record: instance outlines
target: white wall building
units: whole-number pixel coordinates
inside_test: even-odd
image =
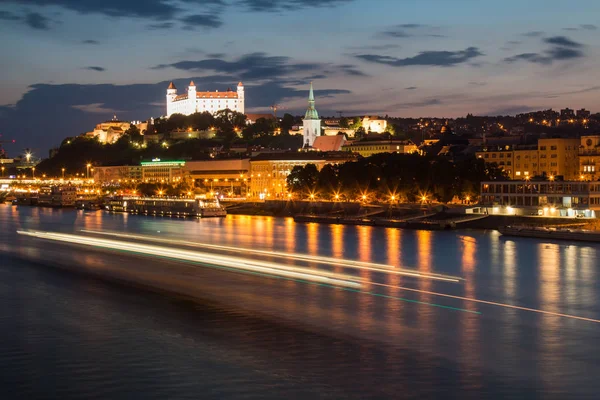
[[[197,92],[195,83],[191,81],[186,93],[178,95],[176,86],[171,82],[167,90],[166,98],[167,112],[167,118],[176,113],[186,115],[190,115],[197,112],[209,112],[213,114],[220,110],[229,109],[244,114],[245,112],[244,86],[240,81],[237,87],[237,91],[228,90],[223,92],[216,91],[214,92]]]
[[[303,120],[303,135],[304,147],[312,147],[315,140],[318,136],[321,136],[321,121],[315,108],[315,102],[312,82],[311,82],[308,102],[309,106],[305,114],[305,118]]]

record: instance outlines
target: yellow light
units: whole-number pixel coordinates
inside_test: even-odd
[[[468,202],[470,201],[470,197],[468,195],[466,198],[467,203]]]
[[[552,174],[549,178],[550,181],[553,181],[554,180],[554,176]]]
[[[427,197],[426,196],[422,196],[421,199],[423,202],[427,200]]]

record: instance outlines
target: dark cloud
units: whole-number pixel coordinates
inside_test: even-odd
[[[49,25],[50,21],[48,18],[36,12],[30,12],[25,15],[24,21],[27,25],[32,28],[38,30],[46,30],[51,29]]]
[[[169,82],[165,81],[153,84],[137,84],[127,85],[99,84],[93,85],[65,84],[61,85],[41,84],[32,85],[19,101],[12,107],[0,107],[0,125],[6,132],[18,132],[17,140],[22,143],[36,143],[35,153],[45,154],[46,150],[59,144],[64,137],[78,135],[90,130],[100,121],[110,119],[116,111],[117,117],[126,121],[147,119],[153,116],[157,117],[165,114],[165,92]],[[273,80],[262,84],[251,84],[246,86],[246,105],[248,112],[275,104],[285,104],[284,99],[293,99],[306,98],[308,94],[308,81],[299,89]],[[237,77],[226,75],[214,75],[201,77],[191,76],[187,78],[174,80],[175,85],[179,88],[185,88],[192,78],[200,90],[222,90],[237,83]],[[341,89],[327,89],[316,83],[315,92],[318,103],[321,98],[352,92]],[[300,114],[303,109],[285,111]],[[34,114],[38,118],[30,118]]]
[[[210,14],[197,14],[193,15],[190,15],[183,18],[180,20],[185,24],[185,28],[191,29],[197,27],[218,28],[223,24],[219,16]]]
[[[515,115],[530,112],[540,108],[523,105],[510,105],[506,106],[503,106],[493,109],[483,115],[496,116],[500,116]]]
[[[157,30],[168,29],[172,28],[175,24],[172,22],[163,22],[161,23],[151,24],[147,26],[148,29],[153,30]]]
[[[377,34],[376,36],[380,37],[395,38],[405,38],[417,36],[433,37],[442,38],[447,36],[436,33],[439,29],[439,28],[427,25],[417,24],[400,24],[392,27],[384,31]]]
[[[89,67],[85,67],[84,69],[92,71],[102,72],[106,70],[105,68],[97,66],[87,66]]]
[[[575,42],[568,38],[564,36],[554,36],[556,37],[552,37],[544,39],[544,42],[549,44],[570,48],[579,48],[583,47],[583,45],[579,43]]]
[[[472,86],[476,86],[478,87],[488,85],[486,84],[488,83],[484,82],[471,81],[471,82],[467,83]]]
[[[415,56],[401,59],[389,56],[368,54],[360,55],[356,55],[357,58],[368,62],[382,64],[396,67],[415,66],[419,65],[426,66],[439,66],[443,67],[452,66],[470,61],[475,58],[484,55],[475,47],[471,47],[460,51],[428,51],[422,52]]]
[[[418,88],[414,86],[410,86],[410,87],[403,88],[406,90],[415,90]]]
[[[339,66],[315,63],[295,63],[290,57],[274,56],[270,56],[264,53],[258,52],[244,55],[233,61],[227,61],[220,57],[215,57],[196,61],[186,60],[168,64],[156,65],[153,69],[175,68],[180,70],[200,72],[220,72],[230,74],[245,80],[278,79],[291,76],[297,73],[335,73],[340,71],[347,75],[358,76],[367,76],[355,67],[357,66],[347,64]]]
[[[386,50],[397,49],[401,47],[400,45],[396,44],[383,44],[381,45],[370,45],[352,46],[348,47],[348,49],[353,50]]]
[[[22,20],[22,17],[11,12],[7,11],[0,10],[0,20],[11,21],[18,21]]]
[[[524,33],[523,32],[522,36],[529,37],[539,37],[544,35],[544,32],[542,31],[532,31]]]
[[[415,108],[426,107],[436,105],[441,105],[445,103],[440,99],[436,98],[428,98],[430,99],[425,99],[421,101],[404,103],[395,104],[390,107],[392,109],[404,109]]]
[[[242,5],[251,11],[260,12],[276,12],[294,10],[305,8],[332,7],[343,5],[351,2],[355,0],[237,0],[234,4]]]
[[[170,0],[145,0],[141,1],[105,0],[100,1],[90,0],[1,0],[6,3],[13,3],[19,5],[31,5],[32,7],[51,6],[55,6],[74,11],[83,14],[100,14],[115,17],[135,17],[155,19],[170,19],[182,11],[179,5],[196,5],[200,4],[206,6],[225,6],[224,0],[183,0],[178,2]]]
[[[582,24],[578,26],[580,27],[571,27],[563,28],[563,30],[570,31],[590,30],[596,30],[599,28],[595,25],[591,24]]]
[[[549,65],[556,61],[570,60],[584,57],[585,55],[582,50],[583,45],[572,40],[564,36],[557,36],[543,39],[543,43],[551,45],[551,47],[540,53],[524,53],[505,58],[504,61],[508,63],[514,63],[520,61],[525,61],[533,63]]]
[[[96,45],[100,43],[96,40],[87,39],[89,40],[83,40],[81,43],[83,44]]]

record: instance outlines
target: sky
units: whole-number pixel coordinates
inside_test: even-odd
[[[514,114],[538,109],[571,107],[600,111],[600,50],[597,38],[600,33],[600,3],[596,0],[561,1],[555,0],[126,0],[0,0],[0,140],[16,139],[16,144],[4,145],[13,157],[29,147],[41,156],[67,136],[81,134],[115,115],[122,120],[142,120],[166,114],[165,90],[171,80],[183,92],[192,78],[200,91],[234,89],[240,79],[246,85],[246,112],[270,112],[269,105],[278,104],[279,114],[304,112],[310,81],[314,82],[317,109],[323,115],[373,114],[410,117]]]

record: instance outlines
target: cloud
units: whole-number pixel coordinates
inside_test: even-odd
[[[545,33],[542,31],[532,31],[524,33],[523,32],[522,36],[529,37],[539,37],[544,35]]]
[[[501,106],[489,111],[483,115],[496,116],[500,116],[515,115],[530,112],[537,109],[534,107],[523,105],[509,105],[507,106]]]
[[[15,14],[9,11],[6,11],[0,10],[0,20],[11,21],[18,21],[22,20],[22,17]]]
[[[148,29],[153,30],[157,30],[168,29],[172,28],[175,24],[172,22],[163,22],[161,23],[151,24],[147,26]]]
[[[82,44],[97,45],[100,43],[99,41],[95,40],[87,39],[89,40],[84,40],[81,42]]]
[[[384,44],[380,45],[370,45],[352,46],[346,47],[350,50],[386,50],[397,49],[401,47],[400,45],[396,44]]]
[[[418,88],[415,86],[412,86],[404,88],[406,90],[415,90]]]
[[[160,69],[173,68],[186,71],[224,73],[233,75],[240,79],[249,80],[278,79],[291,76],[297,73],[332,73],[341,72],[347,75],[356,76],[367,76],[355,67],[357,66],[348,64],[340,65],[332,65],[317,63],[300,63],[294,62],[290,57],[276,56],[270,56],[261,52],[256,52],[243,55],[232,61],[228,61],[220,57],[214,57],[196,61],[190,60],[181,61],[170,64],[163,64],[153,67],[153,69]]]
[[[421,36],[442,38],[446,36],[434,32],[438,32],[439,28],[427,25],[410,23],[408,24],[402,24],[396,25],[384,31],[377,34],[376,36],[380,37],[397,38],[405,38],[417,36]]]
[[[582,24],[578,26],[580,27],[571,27],[563,28],[563,30],[569,31],[573,31],[588,30],[588,31],[592,30],[596,30],[599,28],[595,25],[591,24]]]
[[[121,112],[120,110],[110,109],[112,108],[106,108],[104,103],[94,103],[92,104],[72,105],[71,108],[78,110],[88,113],[97,114],[115,114]]]
[[[97,66],[87,66],[89,67],[85,67],[84,69],[92,71],[102,72],[106,70],[105,68]]]
[[[401,109],[418,108],[444,104],[443,100],[436,98],[430,98],[419,101],[415,102],[401,103],[390,106],[391,109]]]
[[[25,15],[24,21],[27,25],[32,28],[38,30],[49,30],[50,28],[49,24],[50,20],[46,17],[36,12],[30,12]]]
[[[467,83],[470,84],[468,85],[479,87],[487,85],[487,83],[486,82],[482,82],[472,81]]]
[[[256,12],[277,12],[295,10],[306,8],[331,7],[340,6],[355,0],[237,0],[235,4],[241,5],[247,8],[248,10]]]
[[[556,36],[543,39],[543,43],[551,45],[551,47],[541,53],[524,53],[505,58],[504,61],[508,63],[514,63],[520,61],[524,61],[533,63],[549,65],[557,61],[570,60],[584,57],[586,55],[580,50],[585,46],[564,36]]]
[[[217,28],[221,26],[222,22],[217,15],[203,14],[196,14],[194,15],[190,15],[183,18],[180,20],[185,24],[185,28],[190,29],[197,27]]]
[[[564,36],[554,36],[556,37],[552,37],[544,39],[544,42],[549,44],[571,48],[581,48],[582,44],[575,42],[568,38]]]
[[[387,65],[395,67],[416,66],[434,66],[447,67],[467,62],[484,54],[475,47],[471,47],[460,51],[428,51],[422,52],[415,56],[401,59],[389,56],[368,54],[356,55],[355,57],[368,62]]]

